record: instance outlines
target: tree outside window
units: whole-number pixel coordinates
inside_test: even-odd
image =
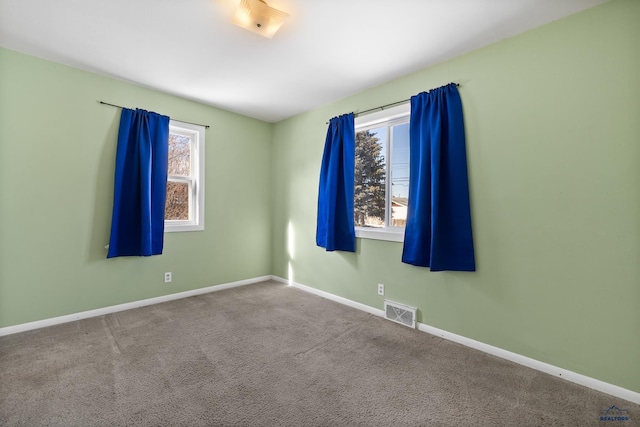
[[[384,226],[386,213],[386,167],[384,142],[377,135],[387,132],[385,128],[379,128],[356,133],[355,164],[354,218],[356,227],[377,227]]]

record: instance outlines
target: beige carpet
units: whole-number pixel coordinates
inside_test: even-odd
[[[0,338],[0,426],[199,426],[599,426],[637,426],[640,421],[640,406],[387,321],[278,283],[269,282],[209,294]],[[630,421],[601,421],[602,412],[613,406]]]

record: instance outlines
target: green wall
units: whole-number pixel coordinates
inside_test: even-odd
[[[0,327],[8,326],[198,288],[268,275],[271,267],[271,182],[271,137],[272,125],[140,87],[0,48]],[[120,109],[98,104],[97,100],[156,111],[177,119],[212,125],[206,132],[206,171],[205,230],[200,232],[166,233],[164,255],[145,258],[130,257],[107,260],[104,246],[108,243],[111,217],[116,141]],[[165,285],[163,278],[164,271],[173,272],[173,282]]]
[[[376,283],[385,283],[387,298],[419,308],[419,320],[427,324],[604,381],[640,392],[640,177],[640,48],[640,1],[616,0],[276,124],[273,141],[273,274],[380,309],[384,299],[376,294]],[[399,243],[357,239],[357,253],[326,252],[315,245],[315,226],[317,186],[327,120],[333,116],[383,105],[452,81],[459,83],[465,113],[473,222],[478,271],[474,273],[434,272],[400,263],[402,247]]]

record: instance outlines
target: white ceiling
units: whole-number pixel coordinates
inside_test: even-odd
[[[240,0],[0,0],[0,46],[93,72],[129,81],[269,122],[275,122],[530,29],[607,1],[604,0],[267,0],[267,4],[290,13],[289,19],[271,40],[230,24],[231,16]]]

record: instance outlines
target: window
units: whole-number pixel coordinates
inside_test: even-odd
[[[406,221],[409,177],[409,125],[410,103],[402,105],[364,116],[356,118],[355,125],[356,137],[354,207],[354,219],[357,237],[396,241],[403,241]]]
[[[204,155],[205,127],[171,120],[169,130],[168,172],[167,183],[167,191],[165,207],[165,231],[170,232],[204,230]]]

